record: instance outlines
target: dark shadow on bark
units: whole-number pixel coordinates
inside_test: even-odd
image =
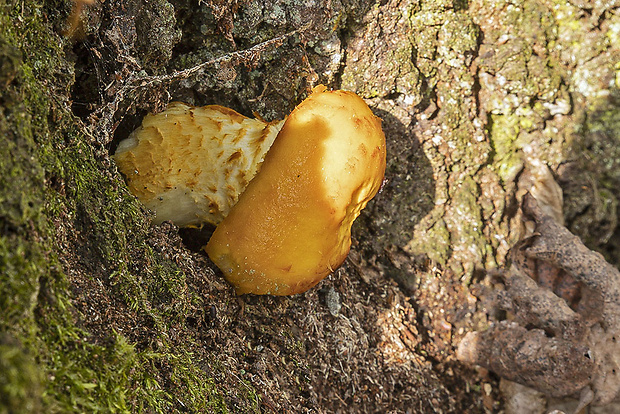
[[[377,196],[368,205],[354,225],[353,236],[357,239],[364,254],[368,256],[378,255],[378,262],[389,277],[393,278],[406,292],[411,292],[415,284],[415,275],[407,270],[411,266],[406,266],[401,262],[412,260],[403,250],[407,243],[412,239],[415,225],[434,207],[435,182],[431,165],[413,131],[412,125],[406,126],[388,112],[376,109],[372,111],[383,120],[382,126],[386,137],[387,149],[387,164],[383,188]]]
[[[614,90],[607,97],[603,98],[593,110],[585,115],[583,132],[575,138],[565,158],[567,161],[558,168],[557,175],[564,194],[564,215],[567,228],[582,239],[587,246],[602,253],[608,261],[616,266],[620,263],[620,210],[618,206],[620,202],[620,91]]]

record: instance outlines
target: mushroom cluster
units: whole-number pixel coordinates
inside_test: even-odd
[[[329,91],[321,84],[284,121],[270,122],[245,117],[232,110],[218,106],[197,108],[178,103],[171,103],[166,111],[146,117],[141,126],[119,145],[114,157],[131,190],[156,215],[155,222],[170,221],[181,227],[199,227],[208,222],[218,226],[204,249],[238,293],[285,295],[305,292],[343,263],[350,249],[352,223],[381,187],[386,164],[386,147],[380,121],[361,98],[349,91]]]

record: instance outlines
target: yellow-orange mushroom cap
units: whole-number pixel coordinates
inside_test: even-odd
[[[234,285],[238,294],[251,293],[259,294],[288,295],[303,292],[316,284],[343,263],[350,249],[352,224],[369,201],[380,189],[386,165],[386,146],[380,119],[375,117],[364,101],[354,93],[345,91],[327,91],[324,86],[320,86],[290,114],[265,157],[259,172],[248,185],[228,214],[218,226],[205,249],[211,259],[222,271],[229,282]]]

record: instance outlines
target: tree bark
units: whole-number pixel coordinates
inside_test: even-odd
[[[455,347],[468,331],[486,327],[485,303],[474,297],[480,285],[492,285],[485,272],[504,267],[507,252],[521,234],[520,200],[524,175],[547,165],[564,190],[564,215],[568,228],[617,266],[619,261],[618,200],[620,192],[620,58],[620,11],[618,2],[491,1],[339,0],[326,2],[260,1],[121,0],[92,3],[9,1],[0,10],[0,412],[180,411],[199,412],[478,412],[499,410],[503,402],[495,379],[456,362]],[[294,297],[237,296],[201,250],[209,233],[176,229],[172,224],[151,225],[151,216],[129,192],[111,157],[119,141],[129,135],[148,111],[160,111],[172,99],[196,105],[217,104],[270,120],[283,118],[317,83],[357,92],[382,120],[389,149],[385,186],[355,224],[353,249],[344,265],[314,289]],[[62,35],[77,12],[79,24],[70,37]]]

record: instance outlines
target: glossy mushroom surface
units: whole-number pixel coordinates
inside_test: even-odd
[[[205,249],[211,259],[223,272],[227,280],[234,285],[238,294],[246,293],[284,295],[299,293],[309,289],[343,263],[351,247],[351,225],[369,201],[380,189],[384,174],[386,159],[386,147],[380,119],[375,117],[364,101],[354,93],[345,91],[326,91],[324,87],[319,87],[290,114],[266,156],[260,171],[250,183],[228,215],[218,226]]]

